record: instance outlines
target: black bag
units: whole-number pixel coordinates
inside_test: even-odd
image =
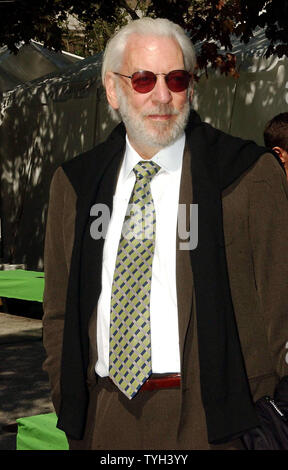
[[[288,450],[288,376],[284,376],[275,389],[274,398],[267,396],[260,398],[255,404],[256,410],[261,426],[253,429],[243,435],[242,438],[244,444],[247,450]]]

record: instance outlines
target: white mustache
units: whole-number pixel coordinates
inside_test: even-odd
[[[178,115],[179,113],[180,112],[174,109],[175,108],[168,107],[164,105],[165,106],[160,106],[144,112],[140,114],[143,117],[158,115]]]

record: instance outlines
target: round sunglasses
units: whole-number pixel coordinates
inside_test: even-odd
[[[151,91],[155,86],[157,79],[157,75],[164,75],[166,83],[170,91],[175,92],[179,92],[183,91],[187,89],[192,76],[192,74],[187,71],[183,70],[175,70],[168,73],[167,74],[163,73],[154,74],[153,72],[149,71],[141,71],[136,72],[131,75],[125,75],[120,73],[112,72],[117,75],[131,79],[132,86],[135,91],[139,93],[147,93]]]

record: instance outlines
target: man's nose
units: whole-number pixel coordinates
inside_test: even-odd
[[[163,75],[157,75],[157,80],[155,86],[153,90],[152,97],[153,101],[156,101],[162,103],[169,103],[172,99],[172,95],[170,90],[169,89],[165,80],[165,76]]]

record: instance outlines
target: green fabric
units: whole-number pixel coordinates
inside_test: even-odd
[[[68,442],[65,433],[56,427],[57,417],[55,413],[49,413],[47,414],[39,415],[22,418],[17,419],[18,429],[17,437],[16,441],[17,445],[17,450],[69,450]]]
[[[12,298],[25,300],[42,302],[43,297],[44,283],[44,273],[40,272],[21,270],[0,270],[0,297]]]
[[[152,267],[155,241],[156,217],[150,186],[150,181],[160,168],[156,163],[149,161],[137,163],[134,169],[136,180],[130,199],[119,245],[112,288],[110,338],[109,375],[113,381],[128,398],[132,398],[151,374],[150,298]]]

